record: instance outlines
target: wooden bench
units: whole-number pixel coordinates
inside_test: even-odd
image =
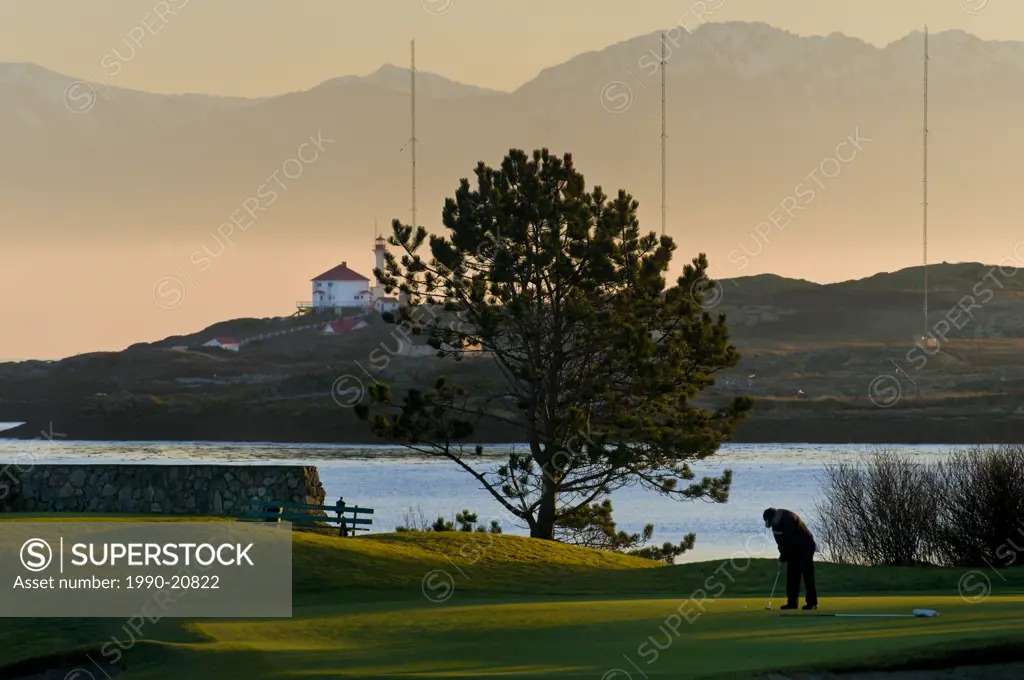
[[[311,524],[320,523],[337,524],[339,528],[339,536],[348,536],[350,531],[370,531],[369,527],[372,523],[372,518],[360,518],[359,514],[370,515],[374,513],[373,509],[346,505],[342,497],[333,506],[286,503],[277,501],[250,500],[249,505],[253,507],[243,515],[243,519],[266,522],[270,521],[277,522],[285,521],[297,524]],[[309,514],[309,510],[336,514],[334,517]],[[352,517],[346,517],[347,512]]]

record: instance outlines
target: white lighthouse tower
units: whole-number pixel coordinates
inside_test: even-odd
[[[375,258],[375,268],[384,271],[386,266],[385,259],[385,239],[379,235],[375,239],[375,244],[373,250]],[[383,287],[380,283],[376,281],[376,276],[374,276],[373,299],[375,300],[385,295]]]
[[[398,297],[388,296],[383,286],[376,280],[371,290],[371,307],[380,313],[396,311],[402,302],[404,296],[400,294]],[[378,233],[375,239],[373,251],[375,258],[375,270],[385,271],[386,264],[385,255],[386,251],[385,238]]]

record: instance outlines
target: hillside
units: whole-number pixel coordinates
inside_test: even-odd
[[[718,283],[708,304],[725,313],[732,322],[733,335],[739,343],[880,343],[902,345],[911,350],[913,340],[924,332],[923,301],[924,267],[911,267],[891,273],[880,273],[863,279],[825,285],[768,275],[727,279]],[[943,343],[948,339],[1024,339],[1024,276],[1018,276],[1020,269],[973,263],[940,263],[928,267],[929,309],[927,328]]]
[[[706,297],[710,310],[725,313],[742,360],[736,368],[718,376],[717,385],[701,397],[711,405],[733,394],[751,394],[757,399],[752,417],[736,431],[739,441],[1024,441],[1024,303],[1024,277],[975,263],[938,265],[932,268],[929,325],[940,346],[926,353],[914,343],[922,325],[919,267],[826,286],[769,275],[722,280]],[[219,322],[200,331],[131,346],[123,351],[79,355],[55,362],[0,363],[0,421],[29,422],[6,436],[31,436],[52,421],[75,437],[91,439],[178,439],[378,442],[348,407],[371,381],[390,383],[398,393],[448,375],[484,399],[502,379],[494,364],[482,356],[440,360],[422,346],[424,337],[404,332],[371,313],[364,329],[333,337],[320,333],[329,318],[301,317],[248,318]],[[233,336],[244,343],[238,353],[200,345],[215,336]],[[515,441],[520,434],[507,428],[484,427],[478,435],[488,441]],[[971,315],[951,313],[966,295],[975,299],[962,302]],[[412,356],[414,344],[427,354]]]

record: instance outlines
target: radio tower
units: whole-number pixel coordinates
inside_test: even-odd
[[[666,62],[666,54],[665,34],[661,33],[661,59],[660,63],[661,73],[661,196],[662,200],[661,211],[661,234],[663,238],[666,233],[666,216],[667,212],[666,197],[666,141],[667,137],[666,130],[666,74],[665,70]]]
[[[411,41],[411,65],[410,69],[411,81],[411,137],[400,150],[401,151],[411,144],[411,167],[412,173],[411,196],[411,203],[412,225],[414,229],[417,227],[416,216],[416,102],[415,87],[416,79],[415,56],[415,40]]]
[[[928,167],[927,157],[928,147],[928,30],[925,25],[924,38],[924,76],[923,99],[923,118],[924,122],[923,135],[923,248],[924,280],[924,332],[926,337],[928,332],[928,261],[927,238],[928,195],[927,189],[928,177],[927,173]]]
[[[416,107],[416,92],[415,88],[416,80],[415,51],[415,41],[411,40],[411,47],[411,145],[412,186],[411,197],[412,203],[411,207],[412,217],[412,225],[414,229],[418,226],[416,219]]]

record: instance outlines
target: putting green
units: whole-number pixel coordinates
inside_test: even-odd
[[[823,600],[820,612],[909,613],[916,607],[939,610],[941,618],[839,618],[815,616],[786,617],[763,608],[778,563],[765,559],[659,567],[638,559],[517,537],[464,534],[383,534],[350,539],[299,532],[294,537],[293,619],[163,621],[145,624],[137,637],[119,619],[51,620],[6,619],[0,622],[0,657],[11,662],[80,649],[103,661],[102,646],[116,640],[125,670],[117,678],[204,680],[208,678],[455,677],[647,679],[734,676],[793,668],[835,669],[868,665],[880,667],[912,657],[926,658],[954,650],[1023,641],[1024,631],[1024,574],[1004,572],[1007,582],[993,576],[991,597],[972,605],[956,594],[965,570],[862,568],[823,564],[818,571]]]
[[[1000,636],[1015,636],[1024,629],[1023,597],[1002,598],[982,605],[969,605],[959,598],[930,598],[927,603],[944,613],[937,619],[857,619],[821,617],[785,618],[763,610],[763,599],[723,599],[707,603],[703,613],[693,600],[646,599],[531,603],[508,602],[461,605],[454,598],[441,605],[373,611],[320,610],[283,628],[278,622],[224,622],[199,624],[197,628],[219,649],[242,645],[275,651],[265,659],[279,673],[338,671],[362,676],[418,675],[536,677],[548,676],[599,677],[617,668],[634,677],[691,677],[799,665],[841,664],[968,640],[989,641]],[[836,611],[905,613],[922,604],[918,598],[847,598],[832,603]]]
[[[243,677],[248,678],[400,677],[615,678],[681,678],[752,673],[791,667],[834,668],[929,654],[940,648],[1018,640],[1024,627],[1024,597],[994,597],[982,604],[971,605],[956,597],[931,597],[926,603],[944,614],[936,619],[864,619],[817,617],[786,618],[763,610],[764,599],[720,599],[705,604],[703,613],[691,600],[645,599],[532,602],[478,600],[460,604],[455,597],[440,605],[428,602],[333,604],[301,608],[293,620],[213,621],[186,623],[169,635],[167,630],[122,652],[129,671],[118,677],[162,679]],[[843,598],[830,603],[833,611],[905,613],[922,604],[919,597]],[[116,620],[106,620],[107,636],[117,635],[126,645],[130,639]]]

